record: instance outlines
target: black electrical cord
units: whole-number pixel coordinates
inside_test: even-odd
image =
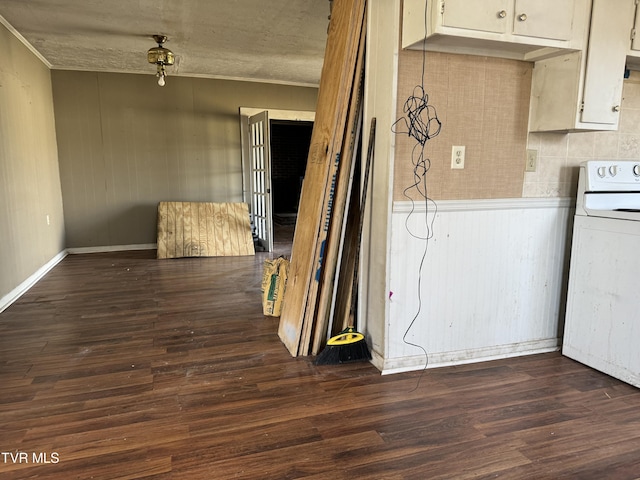
[[[422,313],[422,279],[430,240],[433,236],[433,226],[437,212],[437,204],[428,194],[427,175],[431,167],[431,161],[425,154],[426,143],[441,132],[442,124],[437,115],[435,107],[429,103],[429,97],[425,89],[426,51],[423,47],[422,54],[422,68],[420,84],[416,85],[404,104],[403,109],[404,116],[398,119],[392,126],[392,132],[396,134],[405,134],[416,141],[411,155],[413,182],[403,190],[403,195],[411,201],[411,208],[405,220],[405,228],[412,237],[425,241],[418,270],[417,289],[417,310],[404,333],[403,338],[404,343],[422,350],[425,356],[425,365],[414,389],[418,388],[422,375],[429,365],[429,354],[424,346],[411,342],[407,338],[414,325]],[[425,230],[424,235],[413,232],[409,224],[411,217],[415,214],[416,206],[415,196],[419,197],[425,204],[424,223]],[[425,1],[425,14],[424,22],[425,41],[427,33],[427,5]]]

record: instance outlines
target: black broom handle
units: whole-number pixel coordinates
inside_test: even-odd
[[[355,318],[355,306],[357,298],[357,292],[359,265],[360,247],[364,220],[365,206],[368,188],[368,183],[371,166],[373,160],[375,145],[376,117],[372,117],[371,122],[366,161],[365,172],[363,182],[363,190],[360,205],[360,214],[357,239],[356,248],[352,289],[351,295],[350,316],[350,326],[354,328]]]

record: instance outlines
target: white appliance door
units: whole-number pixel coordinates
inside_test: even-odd
[[[562,353],[582,363],[640,388],[640,257],[637,252],[640,245],[640,222],[595,217],[575,216],[567,302],[567,310]]]

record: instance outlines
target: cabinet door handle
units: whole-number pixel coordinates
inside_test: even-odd
[[[619,112],[620,110],[620,105],[616,105],[612,107],[612,111],[615,112]]]
[[[518,18],[519,21],[526,21],[527,17],[528,16],[524,13],[523,13],[519,15]]]
[[[502,10],[497,13],[498,18],[505,18],[507,14],[508,13],[504,10]]]

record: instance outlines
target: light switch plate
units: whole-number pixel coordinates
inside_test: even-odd
[[[526,154],[526,160],[525,171],[528,172],[535,172],[537,169],[537,150],[533,149],[527,149]]]

